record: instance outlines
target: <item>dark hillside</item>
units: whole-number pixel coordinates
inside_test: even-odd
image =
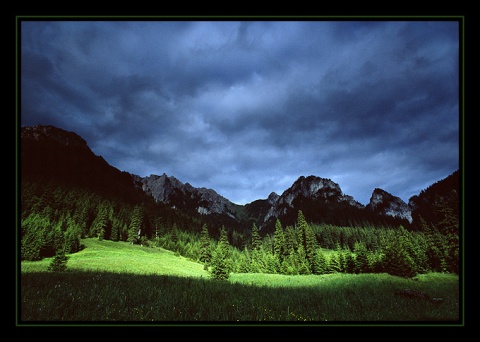
[[[460,174],[458,170],[447,177],[433,184],[424,190],[421,191],[419,195],[412,196],[409,201],[409,205],[412,209],[412,225],[417,229],[422,229],[422,219],[429,224],[435,226],[440,229],[447,224],[446,219],[450,220],[455,225],[458,231],[460,204]]]
[[[144,199],[144,195],[140,188],[135,188],[132,177],[129,173],[121,171],[110,165],[100,156],[94,154],[83,139],[75,133],[62,130],[52,126],[22,127],[20,145],[21,151],[20,162],[21,180],[42,179],[50,181],[54,180],[59,183],[91,189],[96,192],[121,198],[127,202],[138,203]]]

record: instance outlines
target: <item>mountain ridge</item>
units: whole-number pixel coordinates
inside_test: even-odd
[[[241,205],[232,202],[212,189],[194,187],[188,183],[184,183],[173,176],[151,174],[150,176],[142,177],[125,171],[121,171],[109,164],[100,156],[95,155],[83,138],[77,134],[50,125],[22,126],[20,135],[22,143],[22,177],[30,173],[43,172],[43,176],[49,176],[49,173],[59,177],[66,172],[94,186],[109,186],[119,191],[127,191],[129,181],[132,189],[139,190],[151,197],[157,202],[161,202],[194,215],[216,215],[229,220],[228,222],[240,222],[244,225],[258,223],[261,229],[268,230],[272,229],[275,219],[280,218],[290,224],[300,208],[308,219],[320,222],[351,225],[367,223],[381,218],[387,225],[412,224],[412,211],[414,206],[379,188],[374,188],[369,204],[363,205],[350,196],[343,193],[339,185],[330,179],[316,176],[300,176],[292,185],[279,195],[273,192],[265,199],[260,199]],[[108,177],[112,177],[118,184],[114,184]],[[96,177],[100,177],[102,181],[96,181]]]

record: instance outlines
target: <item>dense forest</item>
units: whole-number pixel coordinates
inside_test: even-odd
[[[338,272],[355,273],[376,272],[409,277],[429,271],[458,273],[460,269],[459,214],[440,198],[432,209],[431,216],[436,219],[428,222],[420,216],[421,229],[407,229],[401,225],[397,227],[363,226],[345,226],[308,222],[303,212],[299,209],[295,223],[286,225],[277,218],[273,232],[262,232],[254,222],[249,230],[238,231],[211,217],[194,218],[145,196],[133,197],[120,196],[116,191],[95,192],[91,189],[51,179],[27,177],[21,184],[21,210],[20,259],[25,260],[38,260],[48,257],[76,252],[82,249],[81,239],[88,237],[140,244],[146,248],[162,247],[204,264],[216,279],[227,279],[230,272],[255,272],[285,274],[321,274]],[[419,196],[423,198],[433,191],[428,189]]]
[[[176,209],[171,205],[154,199],[142,190],[142,185],[134,182],[132,176],[109,165],[102,157],[94,155],[82,138],[72,132],[67,132],[51,126],[22,127],[21,162],[19,229],[19,259],[32,261],[57,256],[62,260],[66,254],[77,252],[83,248],[81,239],[92,238],[129,242],[149,248],[162,247],[204,264],[214,278],[225,279],[232,272],[255,272],[285,274],[321,274],[337,272],[357,273],[381,272],[408,277],[431,271],[459,273],[461,267],[459,170],[410,198],[413,222],[384,215],[379,215],[339,202],[328,203],[298,196],[285,216],[270,217],[266,225],[262,218],[268,200],[261,200],[236,208],[239,220],[219,214],[202,215],[195,211]]]

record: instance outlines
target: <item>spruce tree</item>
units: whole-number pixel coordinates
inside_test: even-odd
[[[293,226],[290,225],[286,227],[285,232],[285,250],[288,256],[289,255],[296,252],[298,246],[296,236]]]
[[[262,245],[262,239],[259,233],[258,228],[255,223],[253,223],[252,228],[251,241],[252,239],[251,246],[252,244],[252,249],[259,249]]]
[[[329,273],[337,273],[341,272],[341,270],[339,258],[338,253],[334,251],[335,252],[330,253],[329,260]]]
[[[204,268],[206,271],[211,260],[211,256],[210,239],[208,229],[206,224],[203,224],[201,231],[200,238],[200,261],[204,264]]]
[[[89,234],[90,237],[96,236],[99,240],[103,240],[105,233],[105,228],[107,225],[108,218],[107,213],[107,211],[105,207],[101,206],[98,211],[97,215],[91,226]]]
[[[345,272],[350,273],[355,273],[356,269],[356,262],[354,254],[349,250],[348,250],[345,256]]]
[[[60,248],[57,252],[55,256],[49,265],[47,269],[48,271],[61,272],[65,271],[67,268],[67,262],[69,258],[69,257],[65,255],[65,252],[63,248]]]
[[[80,246],[81,228],[71,219],[69,219],[67,228],[64,234],[65,237],[64,244],[65,251],[68,253],[74,253],[79,251],[80,250]]]
[[[131,220],[130,225],[128,229],[128,237],[127,241],[132,243],[133,244],[139,243],[142,229],[144,221],[144,208],[141,206],[136,206],[134,209]]]
[[[369,263],[367,254],[367,250],[365,244],[362,242],[355,242],[354,247],[354,252],[356,256],[355,261],[355,273],[368,273],[370,269],[369,267]]]
[[[274,234],[274,253],[278,258],[280,263],[282,262],[284,258],[288,255],[286,248],[285,236],[279,219],[277,219],[276,222]]]
[[[302,244],[305,251],[305,258],[307,262],[308,266],[310,272],[314,272],[314,266],[316,259],[316,252],[318,247],[315,235],[311,227],[306,221],[302,211],[300,209],[298,213],[297,224],[297,229],[299,233],[299,237],[301,238]]]
[[[218,242],[217,246],[212,255],[211,268],[211,273],[213,278],[219,280],[228,280],[230,271],[228,265],[228,254],[229,245],[228,238],[226,230],[223,225],[220,231],[220,238]]]
[[[176,225],[176,223],[174,223],[170,231],[171,235],[171,241],[175,244],[177,244],[178,240],[178,229]]]
[[[346,263],[345,254],[341,247],[340,243],[338,242],[337,241],[336,248],[336,252],[338,255],[339,264],[340,268],[340,272],[346,273]]]
[[[291,253],[282,261],[281,266],[280,272],[283,274],[288,275],[297,275],[298,273],[298,264],[297,257],[296,253]]]
[[[319,275],[328,273],[328,268],[327,261],[324,254],[320,248],[315,255],[315,260],[314,273]]]
[[[428,269],[435,272],[442,272],[446,271],[446,261],[445,255],[443,251],[444,241],[444,237],[433,227],[428,226],[424,220],[420,217],[421,224],[425,233],[425,237],[427,244],[426,248],[425,253],[427,264]]]
[[[297,236],[299,243],[303,245],[304,249],[306,248],[306,226],[308,225],[306,221],[302,211],[300,210],[299,210],[297,215],[296,228]]]
[[[264,262],[266,269],[266,273],[275,274],[281,273],[280,272],[281,268],[281,264],[279,259],[276,254],[269,253],[265,253],[265,262]]]
[[[266,273],[264,268],[266,268],[264,264],[265,260],[265,252],[262,247],[254,248],[251,252],[251,256],[249,270],[250,273]]]
[[[407,253],[407,249],[405,247],[404,237],[398,233],[390,239],[387,244],[384,248],[384,269],[388,274],[409,278],[415,276],[416,272],[416,266],[411,256]]]
[[[41,252],[44,250],[46,243],[46,232],[51,223],[49,219],[37,213],[32,213],[21,222],[21,259],[24,260],[34,261],[42,259],[45,255]]]
[[[300,244],[298,248],[296,256],[297,256],[296,260],[297,264],[296,263],[298,275],[299,274],[303,275],[307,275],[311,274],[311,270],[309,261],[306,259],[306,255],[305,250],[302,244]]]

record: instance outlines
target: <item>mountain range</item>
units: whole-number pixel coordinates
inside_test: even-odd
[[[145,196],[193,217],[213,217],[216,221],[239,228],[250,228],[253,222],[265,233],[273,230],[277,217],[285,225],[295,223],[298,210],[302,210],[306,219],[312,222],[346,226],[365,225],[397,227],[401,225],[414,228],[419,227],[421,218],[435,221],[441,218],[430,215],[434,206],[446,203],[458,213],[459,207],[460,182],[458,170],[414,196],[406,203],[401,199],[379,188],[373,189],[369,203],[365,206],[358,202],[351,196],[344,194],[338,184],[329,179],[312,175],[299,177],[292,185],[281,194],[272,193],[265,199],[260,199],[244,205],[235,204],[212,189],[198,188],[165,174],[143,177],[120,170],[110,165],[100,156],[95,155],[84,139],[77,134],[49,125],[22,126],[20,133],[20,161],[21,179],[55,179],[56,181],[88,188],[96,192],[114,194],[131,201],[141,201]]]

